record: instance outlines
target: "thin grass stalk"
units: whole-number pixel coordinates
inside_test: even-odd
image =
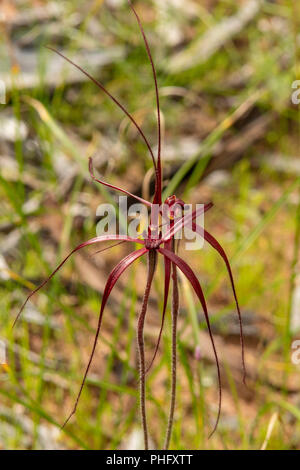
[[[179,297],[178,282],[176,266],[173,262],[172,265],[172,278],[173,282],[172,297],[172,347],[171,369],[172,373],[171,382],[171,398],[169,415],[166,435],[164,447],[165,450],[168,450],[170,443],[173,425],[176,397],[176,389],[177,367],[177,322],[179,310]]]
[[[155,250],[149,250],[148,255],[148,268],[147,281],[143,299],[141,311],[138,319],[137,330],[137,338],[139,355],[140,395],[140,405],[141,417],[144,439],[144,445],[146,451],[149,447],[147,420],[146,412],[145,381],[145,362],[144,339],[144,325],[147,309],[151,287],[155,271],[157,258],[157,254]]]

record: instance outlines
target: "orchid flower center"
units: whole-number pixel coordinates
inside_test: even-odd
[[[173,220],[181,216],[182,216],[184,209],[185,202],[178,198],[174,195],[168,197],[165,201],[165,205],[167,206],[167,217],[171,220]]]

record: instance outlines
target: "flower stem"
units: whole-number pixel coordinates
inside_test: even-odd
[[[157,258],[157,254],[155,250],[149,250],[148,255],[148,268],[147,281],[143,299],[141,311],[138,319],[137,330],[137,338],[139,355],[140,377],[140,398],[141,416],[144,438],[144,442],[145,450],[148,450],[148,433],[146,413],[145,390],[145,363],[144,340],[144,325],[148,302],[152,283],[155,271]]]
[[[177,364],[177,323],[179,308],[179,295],[177,274],[176,267],[174,263],[172,263],[172,277],[173,281],[172,300],[172,353],[171,366],[172,372],[171,395],[171,399],[167,430],[164,448],[166,450],[168,450],[170,442],[173,424],[176,396],[176,386]]]

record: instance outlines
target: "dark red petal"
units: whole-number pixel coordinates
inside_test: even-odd
[[[244,384],[246,380],[246,371],[244,349],[244,339],[242,321],[241,313],[238,301],[232,272],[228,258],[224,250],[217,240],[208,232],[204,229],[193,223],[193,230],[202,235],[204,234],[204,238],[220,255],[223,259],[227,268],[228,273],[230,280],[235,301],[238,315],[240,332],[240,337],[242,352],[243,377]]]
[[[170,259],[183,273],[187,277],[200,301],[203,309],[207,325],[212,346],[216,362],[217,368],[218,377],[219,385],[219,402],[218,413],[216,423],[212,432],[210,436],[214,433],[218,425],[221,409],[222,394],[221,379],[220,369],[218,357],[213,337],[205,299],[201,286],[197,278],[191,268],[187,264],[184,260],[171,251],[167,250],[164,248],[159,248],[158,251],[164,256]]]
[[[173,238],[178,231],[189,223],[193,220],[198,217],[203,213],[204,213],[208,210],[213,206],[213,203],[207,203],[209,204],[205,204],[199,208],[192,212],[187,215],[184,216],[177,221],[166,233],[162,238],[160,241],[160,244],[171,238]]]
[[[126,269],[137,259],[145,254],[148,250],[146,248],[142,248],[138,250],[131,253],[119,262],[115,267],[110,274],[106,283],[102,299],[101,307],[99,315],[97,328],[92,349],[91,353],[79,391],[75,403],[74,407],[72,411],[68,417],[63,425],[63,427],[65,426],[75,412],[83,389],[90,366],[92,362],[96,347],[101,327],[104,309],[108,300],[110,294],[114,286],[119,278]]]
[[[93,77],[81,67],[54,48],[46,45],[46,48],[54,52],[60,56],[68,62],[79,70],[85,75],[97,86],[118,106],[131,121],[134,125],[140,134],[144,141],[150,153],[153,163],[155,170],[156,168],[156,164],[153,152],[149,143],[146,137],[141,128],[133,117],[125,108],[102,84],[102,83],[97,80]]]
[[[128,191],[121,188],[105,182],[102,180],[97,179],[94,175],[93,168],[93,164],[91,156],[89,159],[89,171],[92,179],[97,182],[103,185],[113,189],[121,192],[133,198],[146,205],[151,207],[153,205],[148,201],[144,200],[144,199],[137,196],[133,194]]]
[[[21,314],[30,298],[43,287],[49,282],[49,281],[65,263],[74,253],[83,248],[87,246],[92,245],[96,243],[105,241],[118,240],[129,241],[137,243],[144,244],[144,241],[139,239],[134,238],[124,235],[110,234],[112,235],[105,235],[93,238],[87,241],[82,243],[72,250],[64,259],[58,266],[48,277],[46,280],[30,293],[21,307],[14,321],[12,328],[14,327]]]

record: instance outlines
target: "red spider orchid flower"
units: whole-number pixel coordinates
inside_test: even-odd
[[[102,90],[125,114],[136,128],[148,149],[153,162],[155,173],[155,189],[152,203],[130,193],[126,190],[99,179],[94,175],[92,159],[89,159],[89,169],[91,177],[94,181],[134,198],[151,210],[151,223],[143,238],[137,238],[124,235],[113,234],[98,236],[80,244],[65,258],[46,280],[28,295],[15,320],[14,325],[20,316],[29,299],[49,282],[49,281],[73,254],[88,246],[108,241],[114,241],[118,244],[128,242],[138,243],[142,247],[132,252],[120,261],[113,269],[108,277],[103,294],[96,332],[90,356],[78,394],[72,411],[66,420],[64,426],[75,412],[93,359],[101,327],[105,307],[116,282],[132,263],[143,256],[147,256],[147,279],[140,312],[137,323],[137,338],[139,354],[141,418],[143,428],[145,449],[148,449],[148,429],[146,411],[145,389],[146,375],[154,362],[159,346],[162,334],[167,307],[170,286],[172,282],[172,376],[170,409],[164,448],[168,449],[170,443],[175,405],[176,389],[176,362],[177,322],[179,310],[179,295],[177,270],[181,271],[192,287],[202,306],[216,363],[218,376],[219,402],[217,419],[211,435],[217,427],[220,415],[222,392],[220,366],[212,332],[206,303],[202,288],[196,275],[189,265],[177,253],[176,236],[185,226],[190,226],[193,232],[203,237],[220,255],[223,259],[227,268],[236,304],[239,321],[242,352],[242,360],[245,379],[244,344],[240,309],[238,303],[233,277],[228,259],[223,249],[214,237],[197,224],[197,218],[212,207],[212,203],[206,204],[188,214],[179,210],[184,208],[184,202],[175,196],[168,197],[162,206],[161,132],[159,94],[155,67],[148,42],[139,17],[130,1],[128,2],[137,20],[143,39],[152,70],[155,88],[158,135],[157,157],[155,158],[149,142],[141,128],[134,118],[118,100],[97,80],[81,67],[55,49],[48,47],[58,54],[84,74]],[[159,254],[164,259],[164,296],[162,317],[160,330],[153,357],[149,364],[146,368],[144,345],[144,326],[150,292]],[[160,222],[167,208],[168,227],[164,234]]]

